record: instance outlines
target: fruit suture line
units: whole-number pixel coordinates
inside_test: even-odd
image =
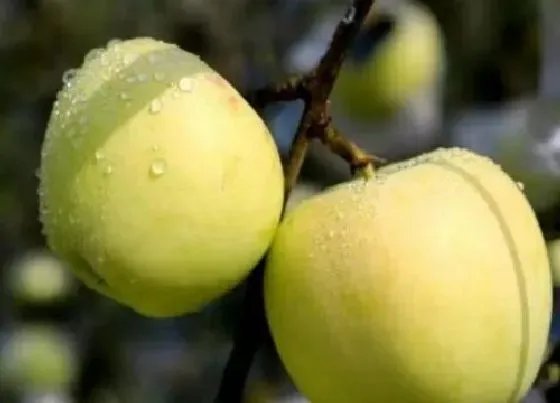
[[[373,165],[385,163],[384,159],[370,155],[342,135],[332,124],[329,106],[329,97],[344,60],[347,50],[356,37],[375,0],[354,0],[335,30],[329,46],[316,68],[304,75],[292,77],[281,83],[272,85],[255,91],[246,97],[254,108],[260,109],[270,103],[301,99],[306,103],[287,161],[284,166],[285,176],[285,203],[297,180],[307,152],[309,141],[317,138],[332,151],[348,162],[353,173],[359,173],[367,178],[373,175]],[[264,338],[268,336],[263,299],[263,278],[265,262],[264,257],[249,276],[243,310],[234,339],[234,345],[225,368],[215,403],[242,403],[246,381],[253,359]]]

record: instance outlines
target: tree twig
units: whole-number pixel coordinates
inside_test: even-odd
[[[288,161],[285,166],[285,204],[288,199],[291,190],[296,183],[305,158],[309,141],[314,138],[319,139],[333,151],[345,159],[353,170],[364,168],[380,160],[367,154],[332,127],[329,108],[329,97],[343,62],[347,50],[355,39],[365,19],[375,0],[354,0],[335,30],[329,47],[315,69],[304,75],[290,78],[285,82],[267,87],[256,91],[247,97],[255,108],[260,108],[270,103],[280,101],[291,101],[299,99],[305,101],[305,108],[290,150]],[[233,347],[224,371],[215,403],[242,403],[246,382],[253,360],[260,346],[268,333],[263,300],[263,278],[266,255],[251,273],[246,283],[247,288],[241,316],[234,338]]]

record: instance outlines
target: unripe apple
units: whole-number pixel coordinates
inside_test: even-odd
[[[59,329],[53,326],[45,324],[25,324],[10,333],[0,349],[0,384],[5,388],[19,389],[29,391],[65,391],[74,382],[77,366],[77,358],[67,335]]]
[[[137,38],[124,41],[113,41],[104,49],[97,49],[87,55],[81,68],[66,74],[64,87],[58,94],[44,140],[40,172],[41,218],[48,245],[71,264],[76,274],[89,286],[147,316],[173,316],[198,310],[239,283],[267,250],[277,227],[283,203],[283,175],[280,159],[273,139],[261,118],[228,82],[196,56],[173,45],[149,38]]]
[[[553,281],[556,286],[560,286],[560,239],[555,239],[555,240],[548,242],[548,253],[552,275]]]
[[[10,268],[9,278],[10,294],[16,299],[22,302],[36,304],[50,303],[64,299],[73,291],[73,284],[63,263],[49,252],[42,250],[33,250],[27,252],[14,261]]]
[[[267,318],[280,356],[297,387],[312,403],[360,403],[383,402],[414,403],[492,403],[517,402],[526,394],[536,375],[545,351],[551,315],[552,285],[545,243],[534,213],[518,185],[490,160],[465,150],[452,148],[438,150],[379,170],[372,179],[354,181],[336,186],[303,202],[286,215],[276,235],[268,257],[265,278],[265,295]]]
[[[417,98],[433,87],[438,85],[442,75],[445,54],[442,32],[435,17],[429,9],[415,1],[398,1],[392,0],[379,10],[373,7],[364,24],[361,34],[344,64],[333,90],[333,103],[352,118],[367,121],[374,119],[385,118],[392,115],[409,104],[413,98]],[[425,103],[432,102],[432,99],[424,98]]]

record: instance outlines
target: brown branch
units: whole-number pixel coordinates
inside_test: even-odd
[[[343,62],[347,50],[355,39],[375,0],[353,0],[352,4],[336,28],[329,47],[316,68],[306,75],[289,78],[286,82],[261,89],[246,97],[257,110],[270,103],[280,101],[290,101],[300,99],[305,102],[305,109],[290,150],[290,154],[285,169],[285,204],[288,199],[291,190],[296,183],[307,152],[308,142],[313,138],[318,138],[333,151],[349,162],[350,166],[353,170],[370,168],[375,159],[364,152],[357,146],[346,139],[331,126],[330,112],[328,106],[328,99]],[[249,276],[242,314],[235,333],[233,347],[224,371],[215,403],[242,403],[246,382],[253,360],[262,342],[269,336],[264,309],[263,294],[263,279],[266,256],[264,256]]]
[[[251,105],[257,109],[260,109],[264,106],[273,102],[285,101],[289,101],[297,99],[303,99],[305,96],[305,89],[303,83],[304,78],[300,75],[289,78],[284,82],[265,87],[266,88],[259,89],[249,94],[247,98]]]
[[[379,166],[387,163],[387,160],[367,153],[351,141],[344,137],[331,123],[327,127],[312,133],[313,137],[317,138],[335,154],[339,156],[349,163],[352,173],[355,173],[358,169],[362,169],[369,165]]]

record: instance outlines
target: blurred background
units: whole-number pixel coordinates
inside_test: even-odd
[[[230,346],[233,327],[239,312],[242,286],[198,315],[169,320],[147,320],[89,291],[71,277],[62,262],[45,250],[37,212],[37,168],[46,124],[64,72],[79,66],[89,49],[104,46],[109,40],[148,36],[176,43],[184,49],[198,54],[243,92],[313,67],[327,45],[336,23],[342,17],[349,1],[301,0],[0,0],[0,402],[71,403],[141,403],[212,402]],[[560,28],[560,5],[553,0],[428,0],[413,3],[405,0],[380,0],[377,12],[369,18],[347,60],[331,99],[334,125],[368,151],[395,161],[440,146],[460,145],[494,158],[521,184],[536,212],[548,242],[553,271],[560,273],[560,187]],[[295,392],[269,344],[263,348],[254,366],[247,390],[246,402],[306,402]],[[331,184],[350,178],[346,165],[314,144],[290,206]],[[549,361],[525,402],[557,402],[560,353],[554,346],[560,336],[557,314],[551,328]],[[271,106],[260,112],[270,126],[282,154],[286,156],[303,107],[298,102]]]

